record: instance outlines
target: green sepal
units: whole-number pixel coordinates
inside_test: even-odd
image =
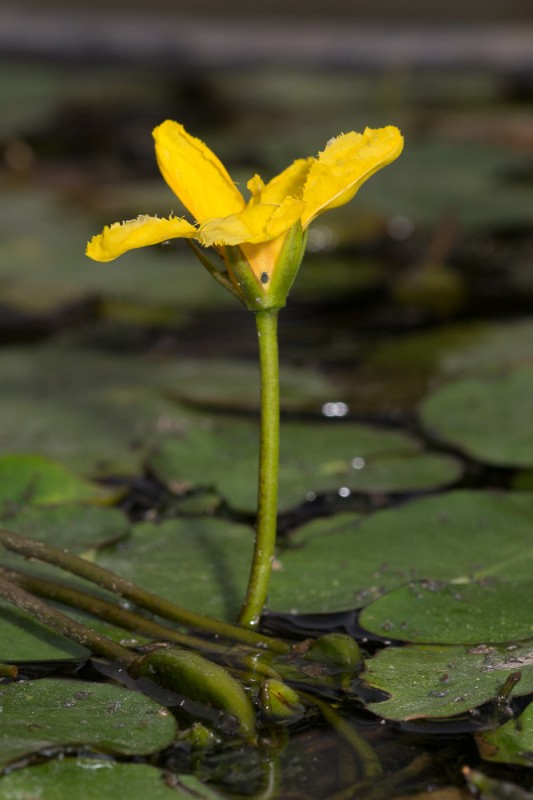
[[[267,296],[239,246],[224,246],[224,258],[235,288],[241,300],[249,310],[255,311],[269,308]]]
[[[248,309],[255,311],[278,309],[285,305],[288,294],[298,272],[303,257],[307,237],[298,221],[288,231],[282,248],[276,262],[272,267],[272,274],[265,273],[260,277],[256,276],[241,249],[238,245],[224,247],[224,255],[226,264],[236,289]]]
[[[302,230],[301,224],[298,220],[289,230],[269,283],[269,296],[274,302],[273,308],[280,308],[284,306],[288,295],[297,275],[304,255],[307,239],[307,232]]]
[[[230,280],[226,272],[221,271],[197,245],[188,238],[187,242],[202,265],[211,275],[219,283],[242,302],[243,298],[233,285]]]

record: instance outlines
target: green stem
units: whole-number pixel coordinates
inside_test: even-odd
[[[239,622],[243,625],[256,626],[259,622],[267,597],[276,540],[279,451],[279,373],[277,327],[277,308],[255,312],[259,349],[261,391],[260,395],[261,411],[257,523],[252,564],[246,596],[240,613]]]
[[[162,642],[170,642],[199,652],[228,668],[231,672],[245,678],[258,680],[257,676],[282,679],[277,672],[252,654],[258,655],[256,650],[243,645],[231,647],[206,638],[202,638],[181,632],[118,606],[81,590],[66,586],[45,578],[7,568],[0,567],[0,577],[34,595],[46,598],[89,614],[131,632]],[[0,663],[0,676],[2,667]]]
[[[42,577],[0,567],[0,578],[7,580],[34,595],[46,598],[86,613],[133,633],[161,641],[170,641],[176,644],[208,653],[217,652],[225,654],[229,648],[211,641],[180,632],[147,618],[83,591],[53,581]]]
[[[242,627],[211,618],[203,614],[186,609],[156,595],[102,567],[52,545],[30,539],[0,528],[0,544],[9,550],[31,558],[50,563],[100,586],[165,619],[234,641],[274,652],[285,653],[291,648],[286,643],[273,637],[264,636]]]
[[[81,645],[98,655],[129,665],[137,658],[135,654],[103,635],[99,634],[65,615],[3,577],[0,577],[0,596],[8,602],[31,616],[39,622]]]
[[[375,751],[359,732],[346,720],[338,714],[330,703],[324,701],[317,697],[306,692],[299,692],[300,696],[317,707],[323,717],[344,741],[356,756],[359,766],[362,780],[377,780],[383,773],[382,766]]]

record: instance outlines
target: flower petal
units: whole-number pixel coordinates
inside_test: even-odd
[[[304,204],[295,198],[286,197],[280,205],[253,204],[248,206],[239,214],[232,214],[221,218],[207,220],[200,228],[198,239],[204,246],[221,245],[235,245],[245,243],[254,244],[272,240],[290,228],[298,220],[305,209]]]
[[[201,222],[212,217],[219,217],[240,212],[246,203],[221,162],[216,156],[201,140],[189,135],[179,123],[167,120],[154,129],[153,133],[158,164],[164,179],[183,204],[196,220]]]
[[[311,157],[297,160],[266,184],[262,190],[261,195],[261,202],[266,203],[280,204],[287,196],[295,196],[301,199],[302,190],[308,176],[309,170],[315,159]]]
[[[332,139],[310,167],[308,177],[303,190],[303,199],[307,206],[302,218],[302,225],[305,229],[318,214],[349,202],[362,184],[377,171],[391,162],[399,156],[403,148],[403,138],[399,130],[392,125],[379,129],[366,129],[363,134],[351,132]]]
[[[87,246],[86,255],[96,261],[103,262],[111,261],[129,250],[160,243],[173,238],[195,238],[198,232],[196,228],[186,220],[173,217],[169,219],[141,215],[135,219],[120,223],[115,223],[110,226],[106,226],[101,234],[94,236]]]

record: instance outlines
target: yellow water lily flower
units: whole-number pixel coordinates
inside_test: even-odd
[[[403,149],[403,138],[398,129],[392,126],[344,134],[331,139],[317,157],[299,159],[266,184],[257,174],[246,184],[251,196],[246,200],[216,155],[200,140],[187,133],[181,124],[166,120],[154,130],[156,157],[164,179],[194,219],[195,223],[179,217],[161,218],[144,214],[132,220],[108,226],[88,243],[86,254],[95,261],[108,262],[130,250],[179,238],[194,240],[204,247],[213,247],[224,260],[225,273],[199,254],[203,264],[252,309],[282,306],[299,266],[305,245],[304,232],[312,221],[323,212],[349,202],[363,183],[377,171],[398,157]]]

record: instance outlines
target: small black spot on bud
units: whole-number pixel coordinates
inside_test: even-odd
[[[262,272],[260,278],[261,282],[264,284],[268,283],[269,279],[269,276],[267,272]]]

